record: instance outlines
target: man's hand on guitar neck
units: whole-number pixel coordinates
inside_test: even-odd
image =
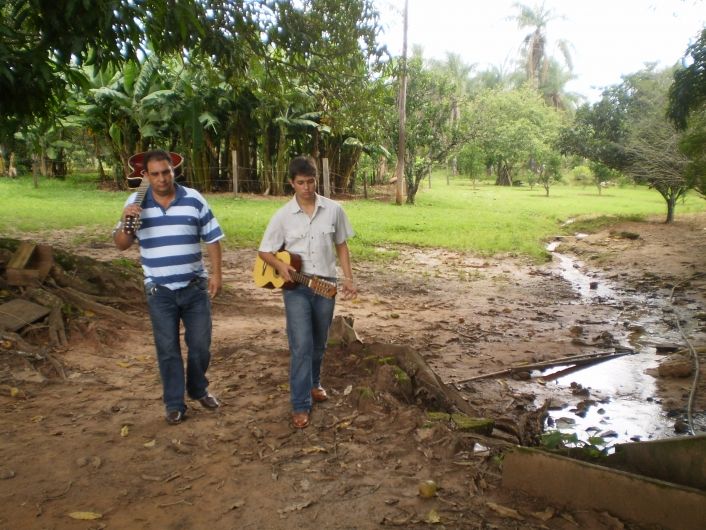
[[[138,205],[133,203],[125,207],[123,211],[122,218],[124,224],[128,218],[138,218],[141,212],[141,207]]]
[[[125,250],[131,246],[135,238],[134,232],[129,232],[125,231],[125,228],[128,223],[128,218],[131,217],[136,220],[140,215],[141,209],[137,204],[130,204],[124,208],[121,218],[119,229],[114,230],[113,235],[114,243],[119,250]]]

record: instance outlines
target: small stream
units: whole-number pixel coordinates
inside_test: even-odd
[[[557,252],[561,241],[554,241],[546,247],[553,255],[556,272],[572,286],[579,296],[574,303],[607,306],[614,309],[614,320],[606,324],[621,346],[632,349],[635,353],[562,373],[568,366],[532,372],[532,380],[538,379],[545,384],[535,386],[536,404],[541,405],[547,399],[552,400],[546,428],[574,434],[581,440],[586,441],[593,436],[602,437],[607,444],[654,439],[678,436],[674,429],[677,418],[685,418],[685,414],[669,413],[657,397],[656,379],[645,371],[656,367],[664,356],[657,354],[655,344],[684,344],[683,338],[674,324],[675,310],[671,305],[668,291],[645,293],[621,289],[596,273],[586,273],[582,264],[573,258]],[[706,430],[706,414],[694,415],[695,430]],[[690,378],[685,380],[684,386],[692,384]],[[682,407],[688,404],[685,396]]]

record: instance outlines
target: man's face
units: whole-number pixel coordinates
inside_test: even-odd
[[[153,192],[158,195],[168,195],[172,193],[174,186],[174,175],[172,167],[167,160],[150,160],[147,165],[147,169],[143,173],[148,179]]]
[[[291,181],[293,187],[297,198],[306,199],[310,199],[315,196],[317,185],[317,180],[315,176],[297,175]]]

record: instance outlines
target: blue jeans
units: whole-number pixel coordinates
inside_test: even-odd
[[[167,411],[179,410],[183,412],[187,409],[183,398],[185,390],[191,398],[199,399],[207,395],[208,381],[205,375],[210,361],[210,348],[212,328],[211,313],[211,305],[207,288],[207,280],[199,278],[184,288],[175,290],[149,283],[145,285],[163,391],[163,400]],[[179,334],[180,322],[184,323],[184,337],[188,350],[187,355],[186,378],[185,377]]]
[[[290,396],[293,412],[310,411],[312,405],[311,390],[320,384],[321,365],[326,347],[328,335],[334,312],[335,300],[316,295],[310,288],[298,284],[294,289],[283,291],[290,356]]]

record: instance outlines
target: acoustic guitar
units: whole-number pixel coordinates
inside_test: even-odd
[[[327,298],[333,298],[336,294],[337,288],[335,283],[322,279],[312,275],[301,273],[301,256],[285,251],[280,251],[276,253],[276,257],[282,261],[293,266],[297,271],[290,271],[290,276],[295,281],[291,282],[285,281],[275,268],[272,267],[263,260],[258,255],[256,259],[253,271],[253,276],[256,286],[273,289],[276,288],[293,289],[297,284],[302,284],[312,289],[315,293]]]
[[[138,191],[135,203],[142,206],[146,192],[149,187],[149,180],[141,175],[144,169],[144,158],[145,152],[141,152],[131,156],[128,160],[128,163],[131,173],[127,178],[128,188]],[[174,173],[176,182],[181,182],[183,157],[179,154],[174,152],[169,152],[171,163]],[[140,225],[140,220],[138,216],[127,216],[123,228],[123,232],[130,235],[134,234]]]

